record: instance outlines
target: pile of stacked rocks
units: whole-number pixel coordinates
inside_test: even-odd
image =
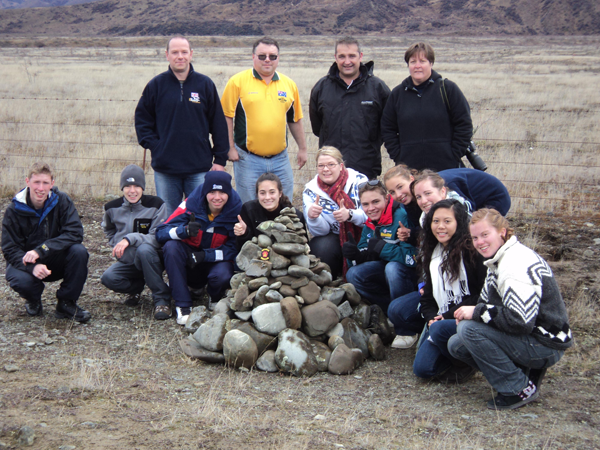
[[[369,356],[377,360],[385,359],[385,349],[380,336],[368,330],[374,321],[371,307],[363,303],[352,284],[341,284],[341,280],[333,280],[329,266],[310,254],[306,232],[293,208],[285,208],[275,220],[263,222],[258,228],[262,234],[245,244],[236,259],[237,265],[243,272],[234,275],[226,298],[221,299],[211,312],[204,305],[193,309],[185,328],[190,336],[180,341],[181,348],[188,356],[215,363],[224,363],[232,367],[249,369],[253,367],[269,372],[284,372],[299,376],[311,376],[320,370],[336,374],[351,374]],[[393,338],[391,325],[382,313],[375,320],[378,333],[386,335],[385,342]]]

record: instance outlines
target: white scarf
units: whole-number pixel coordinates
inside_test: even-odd
[[[453,305],[457,305],[461,303],[463,297],[470,294],[468,286],[468,282],[464,262],[461,257],[460,269],[458,279],[450,282],[448,273],[441,273],[441,267],[443,260],[446,256],[443,245],[438,243],[433,252],[430,264],[430,270],[433,294],[439,309],[438,314],[443,314],[449,310]]]

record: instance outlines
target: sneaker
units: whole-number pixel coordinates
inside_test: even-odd
[[[488,409],[497,410],[510,410],[518,408],[536,400],[539,396],[539,390],[535,387],[537,386],[530,381],[527,387],[517,395],[504,395],[500,393],[493,399],[488,402],[487,405]]]
[[[391,345],[392,348],[402,349],[406,349],[411,347],[416,343],[418,339],[418,335],[407,336],[403,336],[397,335],[393,341]]]
[[[128,296],[124,303],[126,306],[133,307],[138,306],[141,300],[141,294],[137,293],[139,294],[132,294]]]
[[[59,319],[64,318],[71,319],[83,323],[87,322],[91,318],[91,314],[87,311],[81,308],[74,302],[68,302],[59,300],[57,304],[55,313],[55,317]]]
[[[25,305],[26,311],[29,316],[39,316],[43,315],[43,308],[42,304],[41,299],[35,300],[27,300],[26,298],[26,302]]]
[[[537,391],[540,391],[541,384],[547,370],[548,369],[544,368],[542,369],[530,369],[529,372],[528,376],[530,381],[536,386]]]
[[[172,315],[171,307],[168,305],[157,305],[154,310],[154,318],[157,320],[164,320],[169,319]]]
[[[188,319],[191,312],[191,308],[189,307],[176,307],[177,318],[176,320],[178,325],[184,325],[186,324]]]

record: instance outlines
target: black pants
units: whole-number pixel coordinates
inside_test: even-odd
[[[56,295],[59,300],[76,303],[81,293],[87,277],[88,271],[87,265],[89,256],[87,251],[82,244],[74,244],[63,252],[55,254],[52,258],[48,258],[45,265],[52,273],[47,277],[42,280],[38,279],[28,272],[16,268],[8,264],[6,271],[6,278],[11,288],[17,292],[23,299],[34,301],[40,301],[45,286],[43,282],[50,282],[63,279]]]
[[[332,271],[332,277],[335,279],[342,274],[343,264],[343,257],[339,235],[334,233],[329,233],[328,235],[313,237],[309,243],[311,249],[311,253],[319,258],[323,262],[329,265]]]

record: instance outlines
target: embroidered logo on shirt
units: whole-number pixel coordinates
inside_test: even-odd
[[[392,231],[388,229],[384,228],[381,231],[380,236],[383,238],[391,238],[392,236]]]
[[[283,91],[278,91],[278,96],[281,97],[287,98],[287,92]]]
[[[372,101],[361,101],[361,104],[364,105],[372,105],[375,103]]]
[[[191,92],[191,96],[189,100],[189,101],[197,103],[201,103],[200,102],[199,94],[195,92]]]

